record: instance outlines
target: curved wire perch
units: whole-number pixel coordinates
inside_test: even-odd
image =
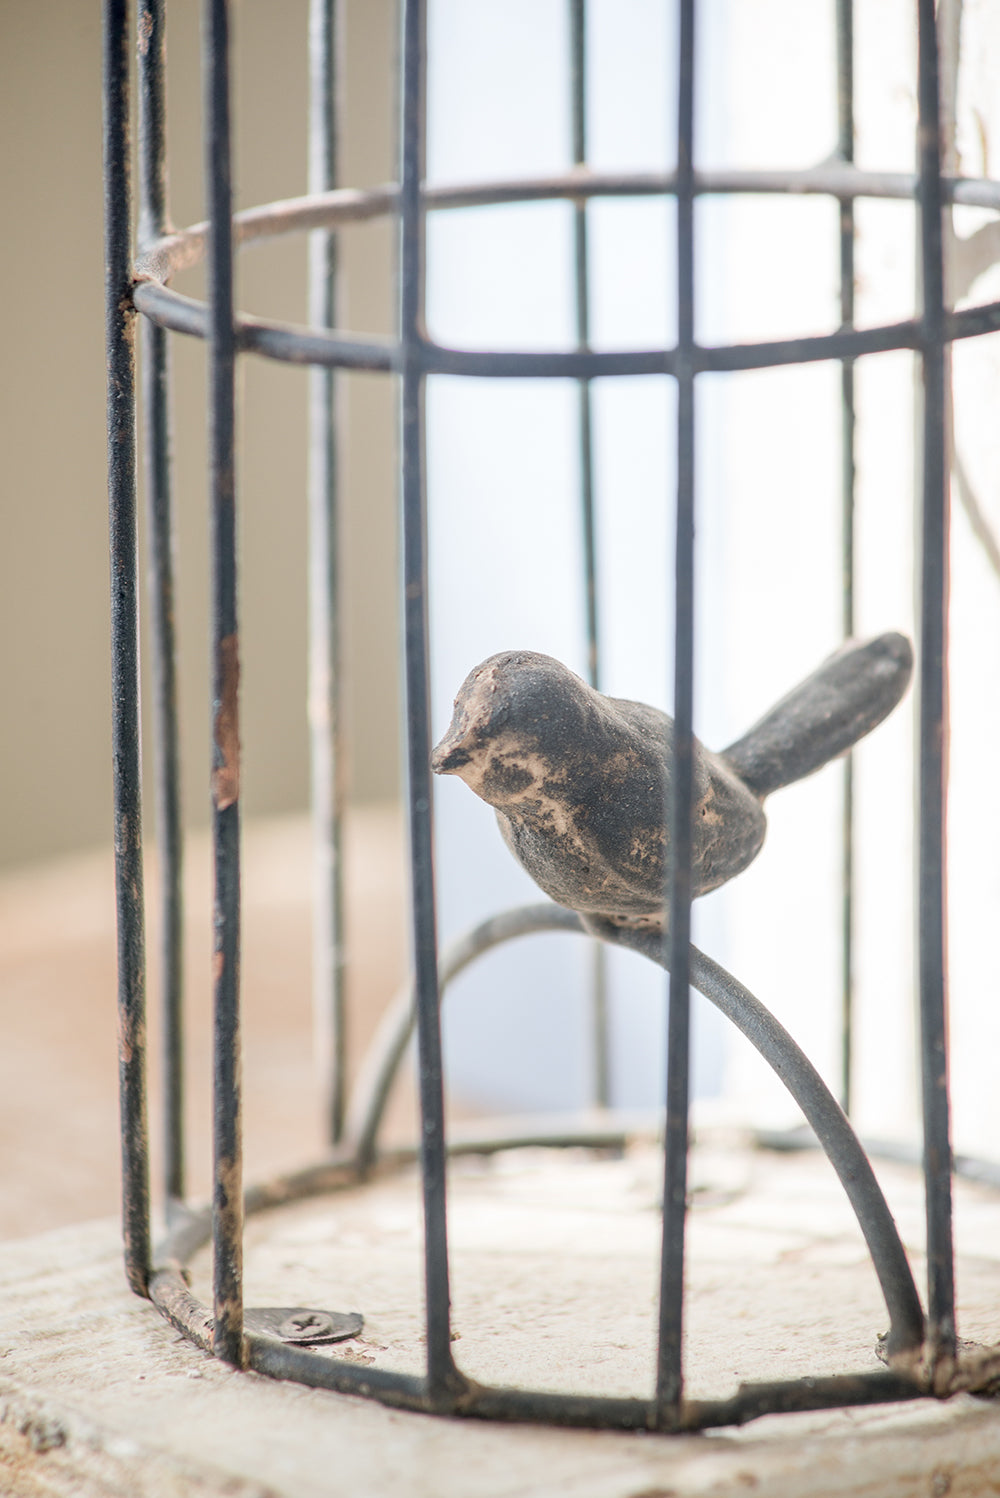
[[[890,1316],[889,1352],[893,1354],[919,1350],[924,1340],[924,1317],[921,1303],[898,1231],[869,1161],[848,1119],[818,1072],[787,1031],[749,990],[727,971],[692,945],[690,949],[691,983],[732,1021],[765,1059],[799,1105],[843,1185],[867,1243]],[[666,968],[662,935],[658,932],[635,930],[592,919],[586,923],[590,933],[640,954]]]
[[[367,1170],[375,1160],[377,1139],[389,1093],[415,1025],[415,1000],[412,986],[407,986],[396,995],[384,1014],[368,1048],[349,1101],[346,1123],[347,1143],[360,1170]],[[487,919],[446,946],[440,957],[439,989],[442,995],[446,987],[474,960],[492,948],[520,936],[538,932],[564,930],[578,933],[582,928],[577,914],[560,906],[542,903],[506,911]]]
[[[755,996],[723,968],[691,946],[691,983],[735,1024],[769,1064],[798,1103],[842,1183],[867,1243],[890,1317],[889,1355],[918,1353],[924,1341],[924,1314],[911,1270],[894,1221],[865,1152],[844,1113],[815,1068],[788,1033]],[[660,932],[622,927],[590,917],[585,924],[574,912],[553,904],[538,904],[508,911],[484,921],[449,946],[442,955],[439,985],[442,996],[448,984],[479,955],[514,937],[542,931],[564,931],[595,935],[610,943],[634,951],[666,968],[665,948]],[[346,1137],[360,1169],[367,1169],[376,1158],[378,1135],[390,1089],[414,1027],[413,991],[401,991],[384,1016],[351,1099]]]

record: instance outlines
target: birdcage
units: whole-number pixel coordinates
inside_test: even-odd
[[[311,46],[310,195],[232,214],[227,0],[207,0],[204,64],[207,223],[174,232],[165,201],[165,0],[146,0],[137,8],[138,246],[132,244],[130,126],[132,48],[127,0],[105,3],[106,285],[118,930],[126,1274],[133,1289],[196,1344],[241,1367],[420,1411],[667,1432],[743,1422],[760,1414],[915,1398],[988,1385],[998,1355],[956,1353],[951,1219],[951,1152],[946,1080],[945,789],[947,759],[947,663],[949,345],[1000,328],[1000,302],[953,311],[945,294],[943,215],[952,203],[1000,209],[1000,188],[944,172],[934,0],[919,0],[919,166],[915,176],[861,170],[854,164],[852,0],[837,0],[838,138],[834,155],[811,170],[700,171],[694,139],[700,11],[693,0],[677,0],[675,168],[664,173],[600,171],[588,165],[585,0],[572,0],[567,11],[573,166],[558,176],[425,187],[426,4],[404,0],[401,38],[400,174],[397,186],[344,188],[337,181],[337,23],[335,0],[313,0]],[[624,377],[668,376],[676,390],[672,851],[664,897],[669,935],[619,925],[602,933],[669,970],[662,1271],[655,1390],[645,1399],[485,1386],[464,1376],[452,1353],[440,1005],[442,990],[465,968],[501,943],[544,929],[588,935],[576,911],[552,903],[496,912],[439,955],[434,880],[428,638],[425,388],[434,377],[572,381],[577,405],[581,548],[588,686],[601,687],[597,576],[602,548],[595,516],[593,382]],[[921,372],[919,517],[919,999],[929,1270],[927,1317],[897,1230],[864,1150],[849,1123],[853,815],[848,771],[845,816],[842,1107],[790,1035],[738,980],[691,946],[697,392],[707,377],[721,373],[827,361],[838,370],[842,431],[843,550],[831,562],[842,573],[844,635],[852,634],[856,367],[867,355],[909,349]],[[240,357],[260,357],[310,366],[310,701],[317,852],[318,1000],[329,1018],[329,1150],[319,1164],[244,1192],[240,1133],[240,651],[236,543],[234,373]],[[858,1214],[891,1320],[887,1368],[747,1385],[726,1399],[685,1399],[682,1360],[691,987],[698,987],[750,1040],[792,1091]],[[399,412],[407,802],[411,867],[412,986],[384,1023],[348,1106],[341,949],[336,370],[368,370],[396,380]],[[185,1199],[181,1124],[180,810],[166,343],[170,332],[207,340],[209,358],[213,685],[211,767],[215,894],[214,1203],[197,1211]],[[371,1368],[310,1351],[310,1344],[350,1334],[357,1321],[298,1306],[244,1311],[241,1276],[244,1213],[321,1191],[360,1185],[376,1171],[420,1159],[425,1227],[426,1369],[423,1376]],[[552,351],[449,347],[426,333],[426,226],[434,216],[485,205],[560,202],[571,206],[574,345]],[[694,305],[701,278],[694,211],[700,199],[797,194],[837,205],[839,317],[835,332],[744,343],[698,341]],[[147,333],[143,400],[153,577],[149,611],[155,651],[156,800],[163,862],[163,987],[166,1008],[166,1241],[152,1248],[145,1090],[145,957],[138,667],[135,325]],[[589,321],[591,206],[604,199],[646,199],[675,205],[676,338],[669,346],[611,351],[594,348]],[[855,204],[884,198],[912,202],[918,225],[920,315],[890,325],[855,327]],[[390,216],[398,224],[398,335],[390,340],[341,331],[335,321],[338,237],[350,224]],[[307,329],[237,312],[232,299],[234,250],[262,238],[309,232],[311,325]],[[387,1152],[378,1145],[384,1103],[415,1023],[418,1033],[420,1116],[419,1144]],[[462,1148],[486,1152],[522,1142],[603,1146],[622,1142],[624,1123],[610,1110],[584,1130],[556,1118],[548,1130],[519,1139],[486,1131]],[[214,1245],[214,1306],[200,1305],[187,1290],[184,1265],[210,1238]],[[203,305],[172,291],[178,270],[204,260],[210,295]],[[596,1031],[606,1026],[600,959],[591,974]],[[608,1104],[607,1062],[598,1044],[596,1102]]]

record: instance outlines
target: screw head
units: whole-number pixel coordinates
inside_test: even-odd
[[[326,1336],[334,1329],[331,1315],[321,1311],[303,1309],[294,1311],[281,1322],[278,1328],[278,1335],[284,1340],[304,1340],[312,1336]]]

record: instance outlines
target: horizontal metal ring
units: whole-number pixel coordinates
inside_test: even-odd
[[[676,373],[676,349],[499,351],[449,348],[423,336],[407,352],[425,373],[488,378],[591,378]],[[558,177],[426,188],[421,198],[428,211],[544,201],[582,201],[602,197],[666,196],[675,191],[675,176],[668,173],[597,173],[578,167]],[[866,329],[844,329],[804,338],[694,348],[695,372],[745,370],[923,347],[926,338],[919,318]],[[401,345],[393,338],[318,329],[239,313],[236,322],[239,349],[283,362],[383,372],[401,369]],[[862,198],[914,200],[919,182],[913,174],[867,173],[845,163],[833,162],[800,171],[715,171],[696,174],[695,191],[700,194],[785,194],[830,196],[841,201]],[[233,216],[235,242],[241,247],[289,234],[370,221],[398,211],[398,186],[390,184],[367,190],[346,189],[269,203]],[[204,256],[209,225],[201,223],[145,245],[135,261],[134,307],[157,325],[192,336],[207,337],[208,304],[179,294],[165,285],[172,276],[199,263]],[[946,315],[944,341],[980,335],[1000,328],[1000,301]],[[946,201],[1000,211],[1000,184],[984,179],[950,179],[943,184]]]
[[[593,198],[668,196],[677,191],[674,173],[606,173],[576,167],[559,176],[428,187],[422,192],[422,206],[431,211],[549,201],[585,202]],[[914,174],[867,172],[843,162],[830,162],[802,170],[715,170],[695,173],[695,195],[818,195],[846,201],[862,198],[917,201],[918,179]],[[233,219],[235,241],[240,247],[290,234],[371,221],[398,212],[398,185],[386,184],[369,189],[342,189],[273,202],[238,212]],[[177,273],[198,264],[204,256],[208,224],[202,222],[142,245],[134,266],[138,277],[165,282]],[[987,179],[943,179],[942,194],[945,202],[1000,211],[1000,184]]]
[[[512,351],[454,349],[422,337],[411,346],[409,355],[426,374],[446,374],[485,378],[588,378],[676,373],[677,349]],[[863,329],[849,329],[803,338],[710,347],[694,346],[694,372],[728,372],[834,359],[855,358],[874,353],[923,347],[924,333],[920,319]],[[285,362],[369,371],[398,372],[402,363],[401,345],[392,339],[375,335],[356,336],[239,314],[235,320],[239,350]],[[180,333],[206,338],[208,327],[208,304],[187,297],[151,279],[136,284],[133,298],[136,309],[156,324]],[[946,314],[942,331],[945,343],[1000,330],[999,301]]]

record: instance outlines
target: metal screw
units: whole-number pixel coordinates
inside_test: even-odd
[[[325,1313],[316,1311],[303,1310],[294,1312],[281,1323],[278,1329],[278,1335],[284,1339],[300,1339],[306,1335],[325,1335],[332,1331],[333,1325],[331,1317]]]

